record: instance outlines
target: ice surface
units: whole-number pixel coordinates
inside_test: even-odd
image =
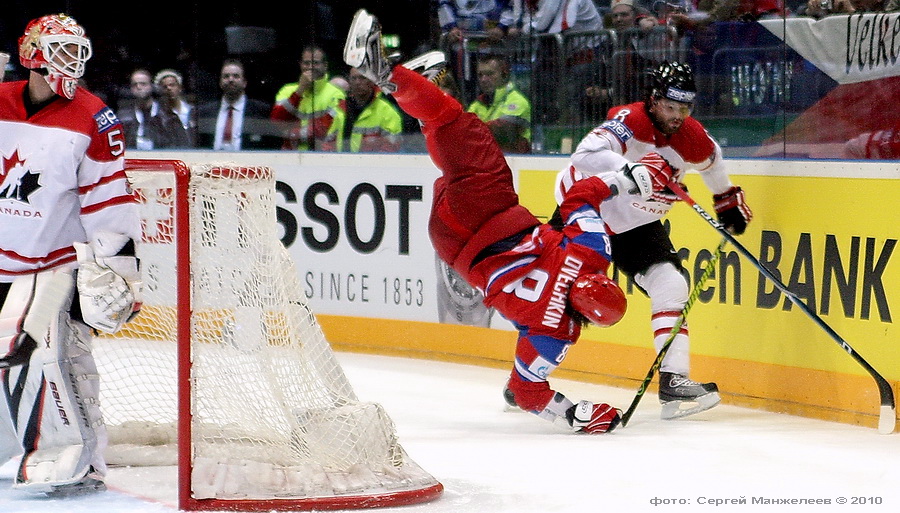
[[[338,353],[359,399],[381,403],[397,425],[400,442],[412,458],[445,485],[443,497],[425,504],[363,511],[394,513],[544,513],[674,511],[864,511],[870,513],[900,509],[900,435],[879,435],[876,430],[723,405],[695,416],[673,421],[660,421],[657,397],[648,392],[628,426],[605,436],[576,435],[526,413],[505,411],[501,392],[508,373],[503,370],[404,358]],[[111,469],[108,480],[110,491],[92,496],[59,500],[32,497],[10,489],[16,462],[0,466],[0,513],[118,513],[156,513],[176,510],[174,468]],[[605,401],[625,409],[636,391],[553,379],[554,386],[574,400]],[[789,500],[830,500],[831,504],[789,505]],[[729,505],[714,502],[742,498],[748,503]],[[839,498],[862,501],[867,503],[838,505]],[[671,501],[667,504],[652,505],[653,498]]]

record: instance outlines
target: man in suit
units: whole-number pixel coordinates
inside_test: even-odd
[[[154,90],[152,75],[149,70],[138,68],[130,75],[130,90],[132,97],[127,101],[123,101],[116,113],[123,127],[125,138],[125,147],[131,149],[148,150],[172,148],[187,148],[191,146],[189,135],[173,112],[161,109]]]
[[[280,135],[269,119],[271,105],[263,101],[247,97],[246,93],[247,81],[243,64],[239,60],[229,59],[223,63],[220,75],[220,87],[223,94],[219,100],[202,104],[197,109],[197,147],[225,151],[280,149],[282,140]]]

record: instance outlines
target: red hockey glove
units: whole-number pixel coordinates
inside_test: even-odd
[[[729,232],[738,235],[742,234],[745,230],[747,225],[752,218],[752,213],[745,201],[744,193],[740,187],[734,186],[724,193],[714,195],[714,207],[720,222]]]
[[[662,156],[653,152],[648,154],[635,163],[627,163],[622,170],[625,175],[637,186],[637,193],[641,195],[643,199],[652,199],[653,195],[667,190],[667,185],[677,172]]]
[[[603,403],[595,405],[588,401],[581,401],[567,410],[566,417],[569,423],[575,431],[579,433],[598,434],[609,432],[616,428],[619,424],[621,420],[621,411],[607,404]]]

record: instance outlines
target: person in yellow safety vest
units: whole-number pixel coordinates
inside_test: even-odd
[[[349,140],[349,151],[354,152],[398,152],[401,145],[402,118],[396,107],[386,100],[376,85],[353,67],[348,76],[349,87],[346,105],[346,121],[344,125],[343,137]],[[348,146],[345,141],[344,148]]]
[[[300,62],[301,72],[298,82],[286,84],[277,92],[271,115],[272,120],[283,125],[284,139],[283,149],[338,151],[342,150],[342,141],[339,136],[343,131],[345,120],[345,107],[346,95],[343,90],[330,83],[327,71],[328,62],[324,50],[315,46],[308,46],[303,49]]]
[[[504,153],[531,153],[531,103],[515,86],[510,80],[510,64],[506,57],[496,54],[485,54],[479,58],[477,65],[477,76],[481,93],[467,110],[474,114],[487,124]]]

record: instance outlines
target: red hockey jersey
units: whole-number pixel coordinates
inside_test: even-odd
[[[548,336],[565,343],[575,343],[580,333],[580,326],[572,319],[567,300],[570,284],[581,274],[606,272],[610,259],[610,245],[599,212],[599,203],[610,195],[610,188],[597,176],[574,183],[559,210],[566,225],[560,232],[546,224],[538,226],[515,247],[510,250],[489,257],[474,266],[471,273],[474,283],[483,286],[486,305],[494,308],[517,326],[523,336]]]

